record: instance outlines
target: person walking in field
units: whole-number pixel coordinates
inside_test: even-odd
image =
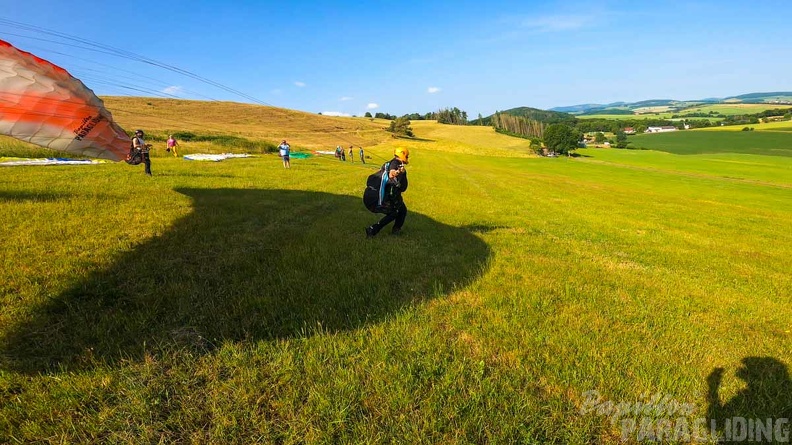
[[[166,143],[166,151],[172,153],[174,157],[178,157],[177,147],[179,146],[178,142],[177,141],[173,136],[174,135],[169,135],[168,139]]]
[[[402,193],[406,191],[408,186],[407,173],[404,166],[409,163],[409,150],[405,148],[397,148],[394,153],[394,158],[383,166],[380,172],[370,176],[367,189],[372,189],[372,182],[379,182],[380,189],[374,192],[378,196],[370,203],[365,202],[371,197],[364,194],[364,202],[372,212],[386,214],[377,223],[365,228],[365,233],[368,238],[374,237],[386,226],[392,222],[394,223],[391,233],[399,236],[407,214],[407,208],[402,198]],[[387,181],[381,178],[387,174]]]
[[[279,154],[283,161],[284,168],[290,169],[290,146],[285,139],[281,143],[278,148],[279,150]]]
[[[349,148],[349,153],[348,153],[350,160],[350,162],[354,162],[353,148],[351,145]]]
[[[145,168],[145,175],[152,176],[151,168],[150,153],[151,145],[145,143],[144,136],[144,132],[140,129],[135,130],[135,135],[132,140],[133,148],[139,151],[143,160]]]
[[[359,157],[362,163],[365,164],[365,162],[364,151],[362,147],[360,147],[359,152]]]
[[[166,151],[172,153],[174,157],[178,157],[178,153],[177,149],[180,145],[173,135],[169,135],[168,139],[166,143]]]
[[[341,157],[342,150],[340,146],[337,146],[335,152],[335,156],[340,162],[342,158]]]

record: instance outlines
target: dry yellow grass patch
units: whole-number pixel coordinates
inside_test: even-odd
[[[365,147],[379,144],[389,139],[391,134],[385,132],[383,123],[361,118],[333,117],[267,106],[229,102],[190,101],[184,100],[128,97],[103,97],[107,108],[111,110],[116,121],[126,129],[141,128],[151,131],[192,131],[198,133],[208,133],[229,134],[252,139],[264,139],[277,143],[282,139],[288,139],[293,146],[330,149],[338,145],[346,147],[352,145]]]

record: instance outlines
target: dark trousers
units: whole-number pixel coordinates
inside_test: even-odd
[[[145,169],[145,174],[147,175],[151,175],[151,166],[150,153],[148,152],[142,152],[142,158],[144,163]]]
[[[393,230],[399,230],[403,226],[407,213],[407,206],[401,201],[392,211],[388,213],[377,223],[372,226],[374,235],[386,226],[393,221],[395,221],[393,228]]]

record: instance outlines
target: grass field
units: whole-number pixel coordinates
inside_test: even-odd
[[[729,153],[754,154],[776,156],[792,156],[792,133],[780,131],[712,131],[692,130],[653,134],[646,134],[631,136],[629,140],[631,148],[640,148],[663,151],[679,154]]]
[[[165,135],[173,130],[190,131],[202,134],[218,134],[240,136],[250,139],[264,139],[278,143],[283,139],[299,141],[299,146],[314,149],[324,149],[333,148],[337,145],[360,145],[371,146],[385,141],[389,136],[381,130],[390,123],[383,120],[378,121],[361,118],[344,118],[323,116],[292,110],[226,102],[201,102],[200,107],[185,101],[149,98],[104,97],[105,104],[113,113],[116,120],[126,129],[143,128],[150,134]]]
[[[690,117],[690,119],[708,119],[712,121],[717,121],[722,120],[722,116],[754,114],[773,109],[788,109],[792,108],[790,105],[769,104],[711,104],[698,106],[677,111],[668,111],[666,107],[648,107],[640,109],[636,109],[636,114],[631,115],[615,114],[607,114],[607,110],[601,114],[584,115],[576,116],[580,119],[592,119],[596,118],[603,119],[671,119],[675,114],[684,118],[686,114],[693,113],[708,113],[712,111],[720,114],[705,118],[699,117]]]
[[[351,138],[359,124],[373,165],[388,157],[395,145],[411,148],[410,187],[404,197],[410,212],[402,236],[366,239],[362,228],[378,218],[364,209],[359,196],[372,167],[320,157],[294,161],[287,171],[273,154],[206,164],[159,156],[153,159],[154,178],[127,164],[1,168],[0,181],[0,443],[618,443],[625,414],[614,413],[615,404],[646,402],[656,396],[691,408],[672,419],[792,418],[791,343],[792,178],[789,156],[717,153],[686,156],[642,150],[582,150],[579,158],[538,158],[523,153],[527,141],[496,134],[490,128],[441,126],[433,122],[413,123],[418,140],[393,139],[372,121],[307,115],[283,121],[295,146],[324,146],[340,135]],[[251,138],[281,138],[277,123],[260,120],[261,109],[227,105],[237,120],[233,134]],[[217,114],[203,129],[198,104],[179,104],[191,123],[180,129],[176,113],[133,127],[202,131],[227,126]],[[669,416],[655,411],[646,416],[661,421]],[[592,406],[591,390],[602,397]]]
[[[705,105],[684,110],[680,113],[692,112],[707,113],[711,111],[717,112],[722,115],[735,115],[754,114],[769,110],[778,109],[787,109],[792,108],[790,105],[776,104],[713,104],[711,105]]]
[[[729,131],[736,132],[742,131],[744,127],[752,128],[756,131],[773,131],[788,132],[792,131],[792,121],[778,121],[776,122],[741,125],[734,125],[718,127],[714,127],[698,129],[698,131]]]

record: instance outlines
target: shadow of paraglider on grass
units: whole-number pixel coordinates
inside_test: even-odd
[[[379,321],[402,308],[441,295],[476,279],[486,266],[490,253],[488,246],[470,230],[445,225],[420,214],[409,213],[402,237],[393,237],[386,230],[374,239],[366,239],[363,228],[380,217],[366,212],[358,198],[322,193],[278,190],[184,189],[177,191],[193,199],[194,212],[175,223],[169,231],[142,244],[118,258],[110,268],[97,271],[34,312],[33,316],[3,330],[0,355],[6,368],[25,373],[71,371],[116,364],[125,360],[141,360],[145,354],[184,348],[203,354],[228,341],[252,341],[277,339],[359,328]]]

